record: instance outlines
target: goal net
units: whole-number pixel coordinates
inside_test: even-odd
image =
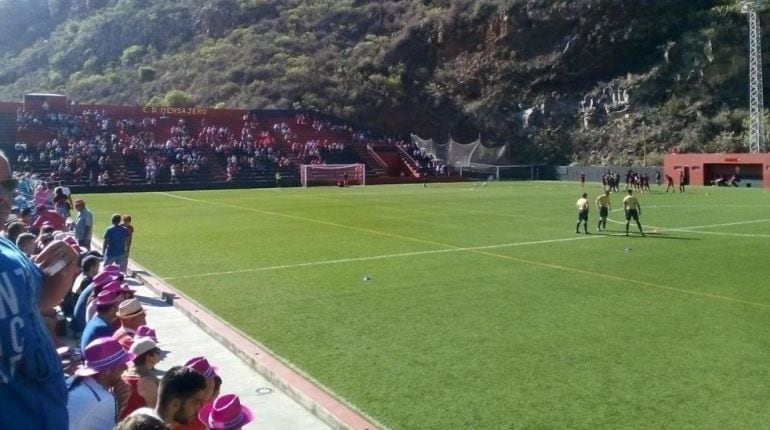
[[[460,165],[458,168],[460,176],[481,180],[535,180],[534,165],[499,165],[501,166],[478,164],[471,164],[466,166]]]
[[[308,164],[302,165],[300,170],[301,178],[301,183],[303,187],[323,185],[337,185],[341,186],[360,185],[365,185],[365,164]]]

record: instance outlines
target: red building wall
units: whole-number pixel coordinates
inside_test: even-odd
[[[741,177],[750,180],[761,180],[763,187],[770,187],[770,154],[765,153],[759,154],[738,153],[734,154],[704,154],[677,153],[664,155],[664,174],[672,176],[676,184],[680,171],[684,171],[689,179],[689,185],[704,185],[709,184],[714,174],[730,174],[738,169]]]

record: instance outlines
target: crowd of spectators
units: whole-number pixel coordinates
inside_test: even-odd
[[[145,179],[148,184],[155,184],[159,177],[166,178],[169,183],[179,183],[188,178],[197,175],[204,169],[208,161],[200,146],[200,142],[192,136],[186,121],[181,119],[169,129],[167,140],[156,139],[157,122],[156,118],[145,118],[141,121],[124,120],[119,123],[118,129],[119,133],[118,144],[122,155],[125,159],[132,160],[140,164],[144,169]]]
[[[159,337],[173,335],[156,332],[148,323],[146,311],[130,285],[125,266],[133,232],[129,217],[114,215],[112,226],[104,234],[104,255],[89,248],[91,242],[78,239],[77,226],[84,218],[93,224],[93,218],[85,216],[85,201],[75,199],[78,216],[68,224],[63,215],[41,205],[35,213],[11,213],[13,194],[19,181],[11,175],[9,162],[2,156],[0,160],[0,219],[11,219],[2,228],[0,240],[0,293],[6,300],[0,316],[0,404],[3,411],[1,427],[5,430],[73,430],[204,429],[235,430],[254,420],[253,412],[241,405],[237,395],[219,394],[223,382],[214,366],[203,356],[192,357],[172,367],[160,378],[155,368],[168,353],[160,348]],[[60,186],[53,194],[71,196],[66,187]]]
[[[325,164],[330,157],[345,152],[346,145],[342,142],[350,140],[352,128],[346,125],[340,125],[332,122],[313,118],[304,114],[297,114],[294,118],[295,131],[285,122],[274,124],[273,131],[281,137],[291,148],[292,152],[301,164]],[[299,130],[305,130],[305,133],[300,133]]]
[[[41,164],[46,166],[46,176],[49,181],[65,180],[71,183],[81,183],[93,186],[120,183],[123,179],[118,177],[113,170],[110,157],[115,151],[116,136],[110,133],[112,122],[105,111],[86,110],[79,114],[44,112],[32,113],[19,110],[17,114],[17,126],[21,137],[30,136],[37,138],[37,142],[19,141],[14,148],[18,152],[17,161],[22,170],[33,171],[35,165]],[[29,134],[36,130],[43,133]]]
[[[105,110],[87,109],[80,113],[27,112],[20,109],[17,113],[17,127],[23,133],[40,129],[51,134],[50,138],[37,140],[39,133],[28,133],[29,139],[16,143],[17,161],[22,169],[33,171],[43,163],[47,166],[46,181],[64,180],[73,184],[108,185],[127,183],[128,179],[113,159],[121,158],[130,164],[135,172],[142,175],[146,183],[180,183],[209,171],[208,154],[213,152],[224,170],[228,182],[240,177],[269,176],[295,168],[292,161],[302,164],[346,163],[355,156],[348,153],[350,145],[366,145],[370,148],[385,145],[403,147],[413,159],[416,170],[433,175],[447,175],[447,166],[440,161],[428,158],[410,143],[389,137],[381,137],[368,130],[358,130],[348,124],[306,113],[296,114],[293,118],[274,122],[251,113],[243,115],[241,129],[224,124],[209,124],[204,117],[199,126],[184,119],[175,120],[169,125],[168,116],[145,115],[142,119],[114,119]],[[283,145],[292,152],[288,156],[280,150]]]
[[[251,172],[257,175],[268,175],[289,169],[292,165],[290,159],[283,154],[279,147],[275,145],[275,138],[269,128],[262,127],[257,119],[247,114],[243,119],[243,124],[239,133],[233,133],[228,127],[211,125],[202,123],[199,139],[210,146],[213,151],[225,164],[227,178],[228,182],[235,180],[239,174],[245,174]]]

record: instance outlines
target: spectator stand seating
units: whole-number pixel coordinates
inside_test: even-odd
[[[366,165],[367,183],[376,183],[370,179],[393,177],[416,178],[421,170],[412,148],[402,140],[376,136],[367,130],[357,130],[340,120],[309,111],[261,111],[198,109],[179,110],[133,107],[72,105],[71,113],[26,112],[19,108],[15,114],[16,141],[12,148],[4,147],[18,170],[28,171],[50,182],[61,180],[72,186],[126,185],[139,188],[148,184],[166,185],[213,186],[228,184],[235,186],[271,186],[275,183],[276,173],[280,173],[283,185],[299,184],[299,169],[301,164],[345,164],[362,163]],[[430,170],[441,173],[441,165],[431,160]],[[388,152],[387,163],[379,156],[378,151]]]

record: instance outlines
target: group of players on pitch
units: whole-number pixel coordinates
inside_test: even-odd
[[[623,205],[626,221],[625,229],[627,237],[629,234],[629,227],[631,219],[635,220],[641,236],[645,236],[639,218],[641,214],[641,209],[640,204],[632,189],[628,189],[627,194],[623,200]],[[610,191],[605,189],[602,194],[597,197],[595,201],[599,211],[598,231],[607,230],[607,220],[608,214],[611,208],[610,195]],[[577,201],[578,218],[576,226],[576,233],[580,233],[580,225],[583,224],[584,233],[589,234],[587,225],[589,209],[588,193],[583,193],[581,197]]]

